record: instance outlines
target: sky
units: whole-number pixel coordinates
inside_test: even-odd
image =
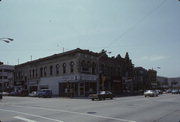
[[[180,4],[179,0],[1,0],[0,5],[0,38],[7,37],[13,38],[14,42],[6,43],[0,40],[0,61],[4,62],[4,64],[15,65],[23,63],[28,61],[37,59],[78,48],[92,50],[90,51],[99,52],[104,49],[112,53],[108,56],[117,56],[119,53],[123,58],[127,51],[135,67],[143,67],[147,69],[152,69],[157,70],[157,75],[168,77],[180,77],[180,8]]]

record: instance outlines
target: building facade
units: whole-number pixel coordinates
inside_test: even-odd
[[[63,53],[53,55],[48,57],[36,60],[15,66],[15,88],[18,90],[28,89],[29,92],[34,91],[36,91],[42,89],[51,89],[53,93],[53,95],[60,96],[66,96],[71,93],[71,95],[76,96],[84,96],[90,93],[91,92],[96,92],[96,82],[98,78],[97,71],[97,58],[98,54],[91,52],[87,50],[76,49],[74,50]]]
[[[2,89],[4,91],[9,92],[13,90],[14,82],[14,66],[9,65],[5,65],[2,63],[1,62],[0,69],[0,89]]]
[[[105,52],[96,53],[88,50],[83,50],[78,48],[78,49],[73,50],[66,52],[58,54],[32,61],[21,64],[15,66],[15,89],[18,90],[28,89],[29,92],[36,91],[42,89],[52,89],[53,95],[60,96],[87,96],[91,93],[94,93],[100,90],[109,90],[115,93],[122,93],[124,87],[125,89],[131,85],[133,81],[133,65],[129,57],[127,52],[125,58],[121,58],[119,54],[117,57],[108,57]]]

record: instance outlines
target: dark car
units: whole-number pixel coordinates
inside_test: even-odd
[[[95,100],[96,99],[100,100],[108,98],[113,99],[113,94],[109,91],[101,91],[98,93],[94,94],[90,94],[89,97],[91,100]]]
[[[37,95],[38,97],[42,97],[47,98],[47,97],[51,98],[52,96],[52,90],[48,89],[43,89],[39,91],[38,91]]]
[[[0,89],[0,101],[3,97],[2,92],[2,89]]]
[[[0,99],[2,99],[2,93],[0,91]]]

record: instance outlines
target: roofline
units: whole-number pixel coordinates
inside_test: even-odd
[[[78,53],[91,54],[89,55],[99,56],[99,53],[96,53],[88,50],[84,50],[79,48],[76,48],[76,49],[61,53],[52,55],[42,58],[41,58],[31,61],[26,62],[21,64],[15,65],[15,67],[20,66],[21,66],[34,63],[36,62],[40,62],[44,60],[50,60],[58,57],[62,57],[68,55]]]

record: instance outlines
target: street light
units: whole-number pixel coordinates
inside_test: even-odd
[[[0,41],[5,41],[3,42],[9,43],[15,39],[9,38],[0,38]]]

